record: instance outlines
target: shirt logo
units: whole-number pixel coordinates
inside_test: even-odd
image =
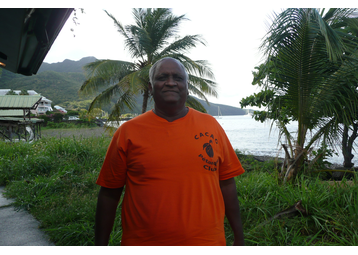
[[[200,132],[194,136],[195,140],[201,140],[200,144],[204,144],[202,146],[202,150],[206,151],[204,152],[199,154],[198,157],[204,163],[203,166],[204,169],[209,171],[214,172],[218,170],[219,160],[218,158],[214,159],[214,149],[218,144],[218,139],[215,138],[213,134],[211,134],[208,132]]]
[[[212,140],[210,140],[209,143],[205,143],[203,146],[203,150],[204,148],[207,154],[210,158],[213,158],[214,154],[214,152],[212,146],[210,145],[212,142]]]

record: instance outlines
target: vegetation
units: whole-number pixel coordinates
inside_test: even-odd
[[[289,8],[276,16],[261,46],[265,53],[266,60],[254,73],[253,85],[263,86],[263,91],[241,100],[241,106],[266,106],[266,111],[255,112],[255,119],[262,121],[269,119],[273,120],[284,135],[288,145],[284,145],[287,165],[282,175],[285,181],[291,179],[302,169],[313,146],[322,142],[322,149],[329,145],[334,146],[342,131],[338,123],[343,123],[347,126],[352,125],[357,116],[358,96],[356,89],[358,82],[357,70],[358,58],[357,44],[358,18],[354,18],[353,14],[357,9],[342,9],[332,8],[327,11],[309,8]],[[292,120],[298,123],[297,132],[293,134],[288,132],[286,125]],[[324,156],[326,151],[322,150],[323,155],[317,155],[317,158]],[[309,139],[309,132],[313,134]]]
[[[7,95],[17,95],[16,91],[15,93],[11,88],[6,94]]]
[[[58,111],[53,112],[47,111],[45,115],[36,116],[36,118],[42,119],[44,120],[43,125],[43,129],[73,128],[90,127],[95,127],[97,126],[96,122],[97,118],[104,119],[108,117],[101,109],[96,108],[91,112],[86,111],[88,110],[82,109],[78,111],[69,111],[65,114]],[[76,116],[77,118],[76,120],[70,119],[71,116]]]
[[[26,91],[28,90],[22,89],[20,93],[18,94],[21,95],[28,95],[30,94]]]
[[[0,143],[0,185],[6,185],[6,191],[5,195],[16,199],[14,205],[20,209],[26,209],[41,222],[41,227],[56,245],[93,245],[94,233],[94,217],[99,188],[95,183],[111,138],[105,136],[88,138],[75,136],[59,139],[47,138],[31,143]],[[342,185],[349,182],[344,180],[341,187],[337,186],[330,186],[328,182],[324,182],[317,176],[298,176],[295,184],[282,185],[278,178],[278,172],[275,167],[275,161],[259,162],[252,157],[237,152],[246,171],[243,175],[236,178],[244,229],[246,245],[270,245],[274,246],[283,245],[318,245],[358,245],[358,221],[356,215],[358,208],[358,187],[357,182],[353,180],[354,186]],[[294,204],[301,199],[303,208],[309,213],[305,216],[298,213],[295,217],[270,218]],[[121,232],[120,221],[120,206],[119,204],[114,230],[111,236],[110,245],[120,245]],[[225,226],[228,246],[232,244],[233,238],[229,225]]]
[[[80,89],[80,92],[87,95],[98,94],[91,104],[89,110],[109,103],[112,98],[116,98],[116,103],[109,117],[112,120],[117,120],[122,113],[124,108],[133,109],[135,106],[135,95],[141,94],[143,97],[141,113],[146,112],[148,100],[150,97],[148,89],[149,77],[149,69],[156,61],[164,57],[172,57],[177,59],[183,63],[189,73],[189,91],[193,94],[207,101],[205,95],[209,95],[218,96],[215,89],[216,83],[211,80],[214,76],[208,65],[207,61],[201,60],[195,61],[185,54],[192,48],[204,43],[199,35],[189,35],[182,38],[177,38],[178,27],[181,22],[185,20],[185,16],[176,16],[172,14],[171,10],[167,8],[145,9],[133,9],[133,15],[137,24],[124,26],[113,16],[106,11],[107,15],[113,20],[118,31],[125,39],[125,44],[134,61],[133,62],[109,60],[101,60],[90,63],[85,66],[87,80],[83,84]],[[189,96],[186,104],[203,112],[207,111],[194,97]],[[101,88],[106,88],[102,91],[97,91]]]
[[[0,89],[27,90],[34,90],[49,99],[53,101],[53,104],[62,104],[63,102],[72,101],[88,100],[92,97],[84,97],[80,98],[78,94],[78,90],[85,79],[84,73],[60,73],[52,71],[47,71],[34,76],[22,76],[18,77],[16,76],[12,79],[6,80],[0,79]]]

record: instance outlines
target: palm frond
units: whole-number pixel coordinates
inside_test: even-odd
[[[136,101],[134,100],[133,93],[131,90],[126,90],[125,92],[121,94],[114,106],[109,116],[109,121],[117,121],[117,123],[120,119],[120,116],[124,113],[123,110],[124,109],[129,108],[127,109],[133,110],[136,106]]]
[[[201,112],[206,113],[207,113],[207,112],[204,106],[197,100],[193,97],[192,96],[188,96],[186,103],[186,106],[188,106]]]
[[[116,84],[108,88],[102,92],[97,96],[95,98],[91,103],[89,107],[89,111],[90,111],[94,108],[100,108],[104,105],[109,103],[114,96],[119,95],[120,98],[123,94],[128,94],[130,90],[133,95],[133,92],[130,85],[130,80],[129,76],[126,76],[126,77]]]
[[[205,46],[205,42],[202,37],[201,35],[188,35],[184,37],[176,40],[169,45],[161,51],[160,55],[167,55],[180,53],[184,52],[188,52],[189,50],[198,46],[198,44],[201,44]]]
[[[131,55],[133,58],[140,57],[142,54],[142,52],[140,48],[138,48],[138,45],[133,37],[131,37],[131,34],[128,34],[128,28],[123,26],[114,16],[105,11],[108,16],[113,20],[114,24],[117,28],[117,31],[124,36],[125,40],[125,46],[129,51]]]
[[[86,71],[86,75],[87,79],[82,85],[79,90],[80,94],[89,95],[98,92],[99,88],[112,85],[118,82],[124,77],[130,73],[135,72],[135,66],[132,62],[109,60],[99,60],[88,64],[84,66],[84,70]]]
[[[191,75],[189,75],[189,83],[191,84],[204,94],[216,97],[218,96],[216,89],[217,84],[211,80],[205,79],[197,76]]]
[[[188,89],[191,94],[195,95],[201,99],[205,100],[208,105],[209,105],[209,102],[204,93],[190,83],[188,85]]]
[[[148,76],[149,68],[145,68],[141,69],[128,75],[129,84],[134,94],[137,94],[142,90],[147,87],[148,87],[149,78]]]

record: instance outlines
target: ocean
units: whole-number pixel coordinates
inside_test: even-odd
[[[261,156],[285,157],[284,152],[280,143],[278,143],[278,138],[279,130],[274,124],[270,133],[271,122],[263,123],[256,121],[249,115],[236,115],[234,116],[229,116],[215,117],[225,131],[234,149],[238,149],[245,154],[249,154]],[[343,165],[343,156],[341,151],[337,151],[338,155],[327,159],[330,163]],[[297,129],[297,122],[289,123],[288,130],[294,133]],[[353,162],[357,167],[358,163],[358,156],[353,157]]]

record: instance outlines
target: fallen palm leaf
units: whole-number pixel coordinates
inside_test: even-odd
[[[296,203],[288,208],[274,215],[274,216],[263,222],[253,229],[253,230],[270,222],[273,220],[278,219],[290,217],[292,217],[302,214],[300,215],[307,216],[308,214],[308,213],[302,206],[302,202],[301,200]]]

